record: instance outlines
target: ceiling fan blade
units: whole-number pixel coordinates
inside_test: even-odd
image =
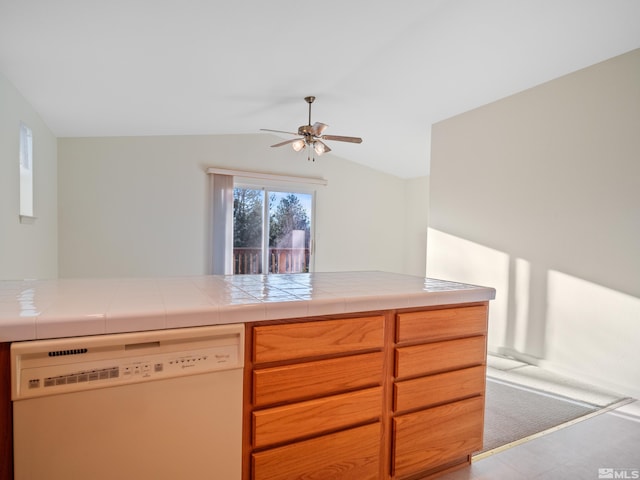
[[[292,132],[283,131],[279,130],[265,129],[259,129],[262,131],[272,132],[279,133],[283,133],[293,135],[298,135],[298,133]]]
[[[362,143],[362,138],[356,137],[343,136],[331,135],[324,135],[320,137],[324,140],[334,141],[338,141],[354,143]]]
[[[321,136],[323,132],[323,131],[329,126],[325,124],[320,122],[315,122],[311,128],[310,132],[315,136]]]
[[[278,147],[282,146],[296,142],[300,140],[299,138],[295,138],[295,139],[284,141],[270,146],[273,147]]]

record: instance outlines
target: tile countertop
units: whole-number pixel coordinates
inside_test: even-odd
[[[495,289],[414,276],[380,272],[340,272],[303,274],[204,276],[154,278],[27,280],[21,281],[0,281],[0,342],[40,339],[186,327],[324,315],[484,301],[495,299]]]

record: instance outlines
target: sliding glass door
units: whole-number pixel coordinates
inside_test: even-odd
[[[236,185],[234,189],[233,242],[233,274],[280,273],[301,273],[309,271],[311,263],[313,194],[307,193]]]

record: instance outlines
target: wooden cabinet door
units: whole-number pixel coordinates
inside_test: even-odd
[[[254,370],[253,374],[254,380],[253,390],[254,394],[254,406],[258,407],[285,402],[303,400],[324,395],[329,395],[382,384],[383,352],[370,353],[332,359],[313,361],[302,363]]]
[[[458,369],[483,364],[486,359],[486,337],[482,336],[472,337],[405,347],[396,348],[396,368],[395,375],[397,379],[403,379]]]
[[[382,413],[382,386],[367,389],[277,407],[253,411],[253,444],[255,448],[261,448],[267,446],[296,440],[343,429],[357,425],[380,420]]]
[[[487,317],[488,307],[484,305],[430,310],[397,314],[396,343],[411,342],[424,340],[433,341],[460,337],[486,334],[487,328]]]
[[[457,460],[464,461],[467,455],[482,448],[484,400],[481,396],[447,404],[394,418],[393,475],[399,478],[408,475],[423,472]]]
[[[383,348],[384,316],[378,316],[274,325],[255,326],[254,333],[253,361],[257,364],[271,362],[301,359],[314,357],[372,350]]]
[[[356,428],[252,454],[252,480],[379,480],[381,424],[378,422]]]
[[[397,382],[394,386],[394,412],[402,412],[432,406],[469,397],[483,394],[485,389],[485,366],[480,366],[474,367]]]

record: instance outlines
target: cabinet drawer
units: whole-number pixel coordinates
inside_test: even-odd
[[[483,423],[484,405],[483,397],[475,397],[464,400],[401,416],[394,418],[394,475],[399,477],[428,470],[464,457],[482,448]]]
[[[427,341],[468,336],[482,335],[486,333],[487,327],[487,306],[481,305],[467,307],[453,308],[398,314],[397,318],[396,343],[424,340]]]
[[[476,366],[459,370],[398,382],[394,386],[394,411],[404,411],[421,408],[482,394],[485,387],[485,366]]]
[[[395,377],[399,379],[463,368],[471,366],[485,364],[485,336],[478,336],[427,344],[396,348],[396,354]]]
[[[379,422],[368,425],[261,452],[252,454],[252,480],[298,480],[321,479],[344,480],[375,480],[379,479],[381,426]]]
[[[283,402],[307,399],[318,396],[344,392],[360,388],[380,385],[382,380],[383,358],[383,352],[370,353],[269,368],[254,370],[253,375],[253,401],[255,406],[261,406]]]
[[[316,434],[321,434],[380,419],[382,412],[382,386],[343,394],[253,412],[253,444],[256,448],[306,437]]]
[[[254,327],[254,363],[261,363],[306,358],[318,356],[354,352],[366,350],[383,349],[384,316],[374,316],[359,318],[318,321],[276,325],[258,326]]]

